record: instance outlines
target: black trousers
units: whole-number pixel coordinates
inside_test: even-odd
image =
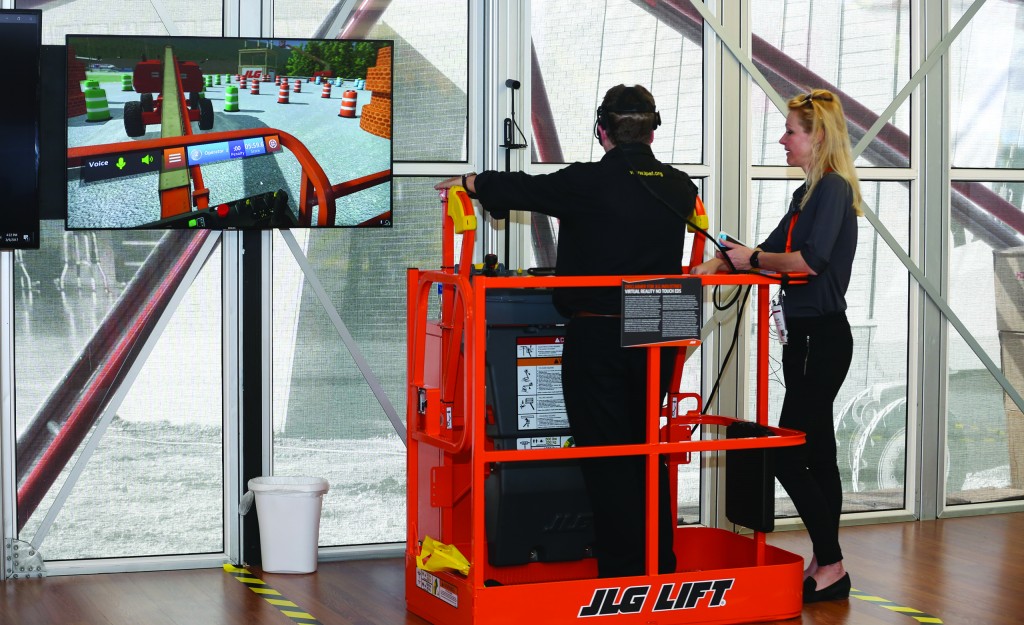
[[[808,531],[818,565],[827,565],[841,561],[843,557],[838,538],[838,533],[842,502],[842,485],[837,463],[837,451],[834,423],[833,403],[845,379],[852,360],[853,342],[849,324],[844,312],[821,317],[786,319],[789,335],[788,343],[783,349],[783,370],[786,390],[780,418],[780,426],[806,432],[806,445],[777,448],[776,476],[789,495]]]
[[[646,439],[646,349],[620,347],[620,318],[576,317],[568,324],[563,352],[562,373],[564,399],[572,434],[578,446],[590,446],[643,443]],[[644,574],[646,517],[645,512],[645,458],[637,456],[585,459],[580,462],[594,515],[596,543],[595,548],[600,578]],[[676,522],[669,499],[667,466],[661,462],[659,477],[659,573],[675,572],[676,566],[672,543]],[[661,389],[667,390],[675,354],[673,349],[662,349]]]

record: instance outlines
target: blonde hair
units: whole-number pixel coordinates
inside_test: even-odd
[[[853,192],[853,208],[858,217],[863,214],[860,207],[862,200],[859,182],[853,162],[851,146],[846,121],[841,103],[835,95],[825,89],[814,89],[806,93],[797,95],[789,100],[788,109],[799,113],[800,124],[804,131],[813,137],[817,137],[820,131],[823,140],[812,142],[811,161],[806,173],[807,190],[799,206],[802,210],[822,177],[830,171],[837,173],[847,181]]]

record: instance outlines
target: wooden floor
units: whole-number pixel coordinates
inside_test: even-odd
[[[220,569],[149,573],[69,576],[30,580],[9,580],[0,584],[0,623],[15,625],[238,625],[319,622],[325,625],[423,625],[427,622],[406,612],[400,559],[320,563],[317,574],[289,575],[253,572],[317,621],[288,616]],[[805,606],[802,616],[783,623],[813,625],[859,625],[928,623],[1006,625],[1024,623],[1024,513],[922,522],[851,527],[840,530],[846,563],[856,589],[891,603],[859,598]],[[804,532],[779,532],[769,536],[769,543],[806,557],[810,548]],[[909,608],[925,614],[908,613],[890,608]]]

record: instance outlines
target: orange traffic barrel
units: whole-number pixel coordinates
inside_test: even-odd
[[[239,77],[239,85],[240,89],[246,89],[247,87],[247,77],[243,75]]]
[[[322,86],[321,97],[324,98],[331,98],[331,84],[325,81]]]
[[[254,78],[251,83],[250,94],[253,95],[259,95],[260,93],[259,87],[260,83],[259,79]]]
[[[300,93],[301,91],[301,83],[302,85],[301,79],[295,79],[294,84],[294,92],[296,93]]]
[[[288,87],[286,82],[280,84],[278,98],[277,102],[287,104],[289,103],[289,92]]]
[[[356,118],[357,93],[353,90],[347,90],[343,93],[339,117]]]

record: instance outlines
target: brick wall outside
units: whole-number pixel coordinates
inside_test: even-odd
[[[376,66],[368,68],[365,88],[371,92],[371,100],[360,110],[360,127],[364,130],[373,134],[387,139],[391,139],[392,121],[392,101],[391,72],[393,47],[379,49]]]
[[[81,87],[81,81],[86,80],[85,63],[75,58],[75,52],[73,48],[69,46],[67,50],[67,116],[70,118],[86,114],[86,110],[85,97]]]

